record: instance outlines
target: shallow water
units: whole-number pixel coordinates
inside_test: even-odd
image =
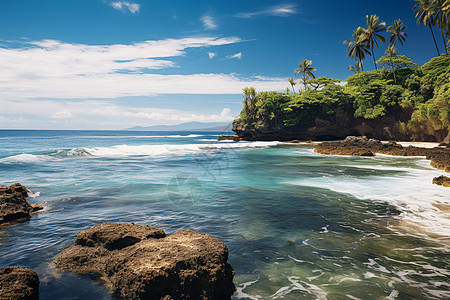
[[[21,265],[37,270],[41,280],[40,299],[112,299],[111,294],[94,278],[56,271],[50,264],[62,250],[72,244],[77,232],[103,222],[132,222],[157,226],[170,234],[179,229],[186,228],[211,234],[225,242],[230,252],[230,262],[235,269],[236,299],[441,299],[450,297],[450,210],[450,190],[431,184],[432,178],[443,173],[428,166],[429,162],[422,158],[391,157],[380,155],[373,158],[326,156],[314,153],[310,145],[290,145],[274,142],[238,143],[214,142],[218,133],[184,132],[43,131],[0,131],[0,184],[22,183],[32,190],[36,197],[28,200],[44,204],[45,209],[34,216],[30,221],[0,230],[0,266]]]

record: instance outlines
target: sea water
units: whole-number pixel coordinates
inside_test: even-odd
[[[237,289],[233,299],[450,299],[450,189],[431,184],[432,178],[445,173],[429,166],[429,162],[422,157],[395,157],[380,155],[369,157],[326,156],[315,153],[312,146],[287,144],[276,142],[216,142],[217,133],[203,132],[58,131],[4,131],[0,132],[0,186],[20,182],[32,191],[31,203],[41,203],[46,207],[27,222],[0,228],[0,267],[19,265],[35,270],[40,275],[40,299],[109,299],[113,298],[95,275],[78,275],[56,270],[51,263],[62,250],[72,245],[78,232],[104,222],[131,222],[159,227],[168,234],[186,228],[213,235],[223,241],[229,248],[229,260],[236,272],[234,280]]]

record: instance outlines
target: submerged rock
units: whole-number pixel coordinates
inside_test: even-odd
[[[440,185],[446,187],[450,187],[450,178],[442,175],[443,176],[435,177],[433,180],[433,184]]]
[[[229,140],[237,142],[241,141],[241,138],[239,136],[235,135],[220,135],[217,139],[217,141]]]
[[[16,266],[14,267],[8,267],[0,269],[0,300],[12,299],[17,300],[33,300],[39,298],[39,281],[37,273],[27,268]]]
[[[42,205],[34,204],[29,204],[26,199],[28,195],[29,190],[24,186],[19,183],[15,183],[10,186],[0,186],[0,224],[15,221],[25,221],[31,219],[31,213],[38,210],[42,209],[44,207]]]
[[[212,236],[188,230],[180,230],[168,236],[160,229],[149,226],[121,223],[103,223],[79,233],[73,246],[64,250],[54,262],[57,268],[81,274],[98,273],[117,297],[124,299],[230,299],[235,289],[233,282],[234,271],[228,261],[228,248],[221,242]]]

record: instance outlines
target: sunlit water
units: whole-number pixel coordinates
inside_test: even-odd
[[[236,299],[441,299],[450,297],[450,190],[431,184],[432,178],[443,173],[431,168],[425,158],[324,156],[313,152],[313,147],[306,145],[290,145],[274,142],[215,142],[218,133],[74,131],[0,131],[0,186],[20,181],[33,191],[35,197],[30,202],[44,204],[45,208],[27,222],[0,229],[0,267],[19,265],[32,268],[39,273],[41,299],[112,299],[111,294],[94,278],[56,271],[49,265],[63,249],[71,245],[79,231],[103,222],[132,222],[157,226],[169,234],[185,227],[212,235],[223,241],[231,251],[229,260],[235,270]]]

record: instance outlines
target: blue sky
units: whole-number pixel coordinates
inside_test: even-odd
[[[313,61],[316,76],[325,76],[345,80],[351,73],[346,69],[350,63],[343,40],[350,39],[354,28],[365,25],[366,14],[376,14],[389,25],[400,17],[407,26],[408,37],[404,47],[399,47],[399,54],[405,54],[421,65],[436,54],[430,32],[427,28],[417,26],[412,8],[414,4],[413,0],[379,1],[299,1],[229,0],[225,1],[75,0],[1,0],[0,8],[0,128],[37,129],[112,129],[161,124],[175,124],[191,121],[209,122],[230,121],[241,111],[242,87],[254,86],[259,90],[284,90],[288,85],[287,80],[302,59],[307,58]],[[372,60],[369,56],[364,63],[365,69],[374,69]],[[376,52],[376,57],[381,56],[386,46],[382,45]]]

